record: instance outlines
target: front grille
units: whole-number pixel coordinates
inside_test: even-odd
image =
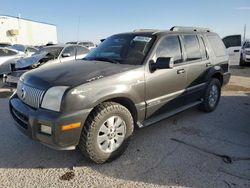
[[[44,93],[44,91],[39,89],[28,86],[24,84],[20,81],[19,80],[17,87],[17,96],[26,104],[30,106],[35,108],[39,108],[40,106],[41,101]]]
[[[250,55],[250,51],[245,51],[245,54]]]

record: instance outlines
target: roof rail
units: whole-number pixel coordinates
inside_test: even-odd
[[[210,32],[210,29],[209,28],[195,27],[187,27],[179,26],[175,26],[171,28],[170,31],[189,31],[204,32]]]
[[[132,32],[157,32],[161,30],[155,29],[136,29]]]

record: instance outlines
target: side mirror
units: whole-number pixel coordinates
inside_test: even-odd
[[[155,63],[154,62],[150,62],[150,68],[153,72],[154,71],[158,69],[172,69],[174,66],[174,59],[171,57],[161,57],[157,58],[157,59]]]
[[[70,53],[63,53],[62,56],[63,58],[68,57],[72,56],[71,55]]]

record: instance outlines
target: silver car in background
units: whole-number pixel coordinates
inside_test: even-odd
[[[47,65],[56,63],[60,63],[64,62],[78,59],[82,59],[88,54],[89,50],[85,47],[78,45],[68,45],[63,44],[61,45],[56,45],[45,47],[40,50],[32,56],[31,57],[21,58],[13,60],[11,64],[10,65],[10,73],[3,76],[3,79],[4,83],[9,84],[16,84],[22,74],[32,69],[34,69],[46,64]]]

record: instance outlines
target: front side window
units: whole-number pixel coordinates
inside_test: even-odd
[[[70,54],[70,57],[75,56],[75,48],[72,46],[68,47],[67,46],[63,52],[63,54]]]
[[[183,38],[184,46],[186,53],[187,58],[186,61],[192,61],[201,59],[201,55],[199,42],[197,36],[195,35],[184,35]]]
[[[168,36],[161,41],[160,42],[156,50],[156,58],[163,57],[172,57],[174,59],[174,63],[181,63],[182,61],[182,56],[180,43],[179,38],[178,36]]]
[[[113,63],[126,64],[137,65],[141,65],[143,62],[154,41],[154,36],[153,36],[149,34],[139,35],[135,33],[136,34],[125,34],[115,35],[108,38],[104,41],[96,48],[87,55],[84,59],[87,60],[91,60],[104,61]]]

